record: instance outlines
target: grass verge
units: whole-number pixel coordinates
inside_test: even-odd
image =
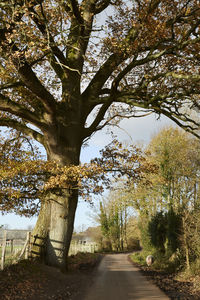
[[[200,300],[200,275],[192,276],[190,271],[188,274],[184,268],[179,266],[179,262],[177,257],[175,257],[171,261],[160,255],[155,256],[155,261],[152,266],[148,267],[146,264],[146,257],[149,253],[143,251],[131,254],[129,258],[138,267],[139,267],[142,273],[146,278],[150,280],[166,293],[170,299],[175,300]],[[178,269],[181,268],[181,270]]]

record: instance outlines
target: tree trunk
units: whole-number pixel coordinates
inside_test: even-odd
[[[78,199],[78,189],[60,187],[52,190],[47,196],[42,206],[36,226],[33,233],[35,237],[35,245],[33,245],[33,252],[44,258],[44,262],[49,265],[65,270],[67,267],[67,258],[72,235],[75,215]],[[78,133],[76,136],[75,130],[66,131],[66,127],[62,130],[57,131],[57,134],[52,134],[47,137],[48,143],[47,148],[48,160],[56,161],[60,166],[69,165],[79,165],[80,147],[81,144],[78,139]]]
[[[46,201],[42,204],[39,216],[35,227],[33,232],[32,245],[32,255],[40,258],[44,262],[49,265],[57,267],[63,270],[67,269],[67,258],[71,240],[73,229],[75,214],[78,198],[78,190],[72,191],[61,189],[58,195],[52,193],[48,195],[48,201]]]
[[[46,254],[47,264],[58,267],[63,270],[67,269],[67,258],[73,231],[74,221],[77,204],[78,198],[78,191],[76,190],[68,191],[70,190],[61,190],[61,195],[56,198],[56,195],[52,195],[51,202],[51,215],[49,231],[49,237],[48,235]]]

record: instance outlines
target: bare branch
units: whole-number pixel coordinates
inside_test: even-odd
[[[39,19],[38,15],[33,8],[31,8],[29,9],[32,14],[31,15],[32,18],[35,23],[40,31],[46,39],[47,43],[48,42],[51,49],[53,53],[58,59],[62,64],[66,64],[66,60],[64,55],[60,49],[57,46],[51,34],[48,30],[47,26],[45,22],[45,20]]]
[[[136,115],[134,112],[132,115],[126,116],[128,115],[124,115],[118,114],[120,113],[115,114],[109,118],[101,125],[100,126],[96,126],[92,132],[92,128],[91,128],[91,132],[93,133],[99,131],[105,127],[109,125],[117,127],[125,131],[124,129],[120,128],[120,126],[117,124],[110,124],[112,120],[117,119],[115,118],[123,119],[138,118],[142,118],[147,116],[153,113],[153,111],[149,111],[145,113],[140,115]],[[99,125],[101,123],[97,124]],[[88,128],[89,130],[90,128],[90,127]],[[128,134],[127,131],[126,133]]]
[[[83,94],[83,97],[91,98],[93,97],[92,93],[97,92],[100,94],[102,93],[102,88],[105,83],[108,79],[109,77],[116,68],[125,59],[123,56],[119,58],[119,55],[113,54],[108,59],[99,70],[96,74]],[[136,67],[157,59],[165,54],[170,51],[165,49],[165,50],[155,53],[150,53],[144,58],[137,60],[133,59],[124,70],[121,71],[113,82],[113,88],[115,91],[117,87],[122,78],[135,67]],[[96,102],[96,98],[94,98],[95,100]]]
[[[192,134],[198,138],[200,138],[200,134],[197,133],[196,130],[199,130],[199,123],[197,127],[192,126],[188,123],[196,123],[192,120],[189,120],[188,118],[188,122],[184,121],[186,120],[182,118],[181,115],[178,115],[163,109],[159,109],[159,113],[161,114],[161,113],[169,118],[173,121],[180,127],[184,129],[186,131]],[[182,121],[184,122],[181,122]]]

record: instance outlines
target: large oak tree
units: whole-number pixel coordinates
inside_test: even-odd
[[[34,139],[45,147],[48,161],[56,161],[58,165],[78,165],[82,145],[92,134],[114,120],[125,117],[135,116],[143,110],[165,115],[187,130],[198,136],[199,119],[193,117],[193,111],[198,114],[199,108],[200,77],[199,73],[200,45],[199,29],[200,19],[200,4],[198,0],[136,0],[130,1],[112,0],[29,0],[2,0],[0,5],[0,125],[12,128]],[[64,268],[71,238],[78,196],[78,190],[63,187],[53,193],[49,193],[42,205],[34,233],[42,244],[45,240],[46,250],[45,257],[49,264]],[[106,21],[104,11],[112,14]]]

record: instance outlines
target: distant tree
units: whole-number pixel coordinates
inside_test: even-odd
[[[96,226],[94,227],[88,227],[85,231],[81,232],[86,236],[91,239],[91,242],[94,242],[98,244],[99,249],[103,249],[103,237],[100,226]]]
[[[198,260],[200,256],[200,245],[198,235],[199,227],[200,187],[200,145],[199,140],[177,128],[168,127],[161,130],[158,134],[153,137],[148,146],[147,153],[148,158],[158,165],[157,173],[147,175],[146,181],[150,181],[148,185],[144,184],[143,180],[137,182],[129,193],[133,200],[133,207],[138,211],[140,218],[139,224],[144,249],[150,249],[154,246],[154,251],[165,253],[166,257],[170,257],[178,250],[186,262],[187,269],[190,269],[192,263]]]
[[[148,148],[151,154],[153,160],[157,161],[159,168],[159,176],[163,179],[163,183],[160,187],[160,199],[163,199],[163,205],[165,202],[165,206],[169,211],[172,207],[175,212],[182,208],[186,208],[190,206],[194,206],[199,192],[199,165],[200,153],[199,148],[200,145],[199,140],[194,138],[178,128],[168,127],[160,131],[151,141]]]
[[[127,233],[128,231],[128,225],[132,226],[129,223],[131,217],[132,217],[129,200],[126,196],[122,189],[117,189],[111,192],[110,192],[106,199],[100,201],[100,205],[97,220],[100,225],[102,233],[108,240],[113,250],[118,251],[122,251],[128,248],[129,244]]]
[[[139,228],[138,224],[138,220],[139,222],[138,216],[130,214],[130,215],[127,221],[126,228],[126,242],[127,250],[131,251],[136,250],[140,250],[141,248],[141,246],[140,239],[141,241]]]
[[[149,223],[148,227],[152,243],[158,251],[164,254],[165,252],[165,246],[167,230],[166,226],[167,224],[165,216],[163,213],[164,212],[159,212],[154,216],[152,217]]]

